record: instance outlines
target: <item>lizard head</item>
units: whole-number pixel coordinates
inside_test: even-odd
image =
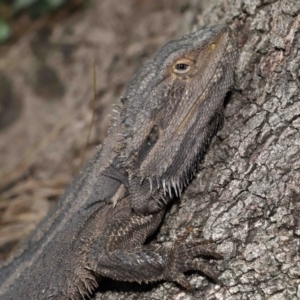
[[[124,157],[123,164],[129,173],[130,193],[142,207],[147,201],[154,199],[158,202],[163,198],[163,194],[169,196],[180,193],[197,172],[199,164],[212,138],[222,123],[223,100],[233,81],[233,75],[237,52],[229,29],[225,26],[219,25],[191,33],[168,43],[160,49],[152,60],[137,72],[129,84],[122,100],[124,107],[121,114],[121,126],[124,132],[122,156]],[[144,212],[144,206],[140,209],[135,207],[137,211]]]

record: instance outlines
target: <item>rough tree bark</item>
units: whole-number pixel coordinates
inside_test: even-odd
[[[161,283],[150,285],[121,284],[107,281],[104,289],[99,292],[94,299],[245,299],[300,299],[300,258],[299,254],[300,218],[299,184],[300,180],[300,111],[299,82],[300,0],[225,0],[204,12],[198,26],[227,23],[236,31],[239,44],[242,49],[236,72],[235,86],[227,102],[225,126],[215,139],[206,156],[201,172],[189,187],[180,201],[175,202],[170,209],[156,238],[160,242],[172,241],[180,231],[188,227],[194,228],[191,234],[213,240],[219,245],[218,250],[225,253],[225,260],[215,263],[221,274],[220,278],[225,286],[219,286],[196,273],[188,274],[194,289],[193,293],[189,293],[173,283]]]

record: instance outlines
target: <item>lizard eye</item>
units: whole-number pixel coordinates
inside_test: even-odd
[[[189,72],[191,67],[189,65],[182,63],[178,63],[180,64],[176,64],[174,69],[174,73],[180,74],[184,74],[188,72]]]
[[[180,63],[182,64],[177,64],[175,68],[176,68],[176,70],[181,72],[186,71],[188,71],[186,70],[190,67],[186,64],[184,64]]]
[[[180,75],[188,73],[191,69],[191,64],[192,66],[193,62],[187,59],[182,59],[178,61],[173,65],[173,72]]]

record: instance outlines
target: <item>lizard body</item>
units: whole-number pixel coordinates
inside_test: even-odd
[[[180,194],[196,173],[200,162],[212,138],[222,124],[223,116],[223,100],[233,81],[233,74],[237,51],[229,29],[224,26],[214,26],[184,36],[165,45],[148,64],[143,67],[132,79],[122,99],[123,107],[120,113],[120,117],[111,128],[103,147],[98,150],[94,158],[66,192],[53,211],[38,227],[15,258],[0,269],[0,299],[82,299],[91,295],[98,285],[100,277],[108,277],[118,280],[144,282],[159,280],[175,281],[185,287],[191,288],[183,273],[189,270],[200,270],[209,276],[216,279],[217,275],[205,264],[193,259],[202,254],[220,258],[219,254],[197,240],[175,243],[171,246],[156,244],[144,245],[145,240],[157,229],[163,218],[167,203]]]

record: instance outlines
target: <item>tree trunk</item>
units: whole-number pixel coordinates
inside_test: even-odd
[[[224,0],[208,10],[199,18],[199,27],[222,23],[228,23],[236,33],[238,43],[241,49],[240,57],[236,70],[235,85],[231,94],[226,101],[225,125],[214,140],[207,154],[200,173],[188,188],[181,199],[173,203],[155,239],[160,242],[166,242],[174,240],[179,232],[187,228],[193,228],[191,235],[212,240],[218,244],[218,250],[224,253],[226,259],[214,263],[220,274],[220,280],[224,286],[218,285],[195,271],[187,274],[194,290],[189,293],[174,283],[162,282],[150,285],[119,283],[107,280],[94,299],[246,299],[300,299],[300,262],[299,251],[300,219],[299,185],[300,179],[300,126],[299,69],[300,57],[298,53],[300,40],[300,0],[259,0],[253,1],[243,0]]]

